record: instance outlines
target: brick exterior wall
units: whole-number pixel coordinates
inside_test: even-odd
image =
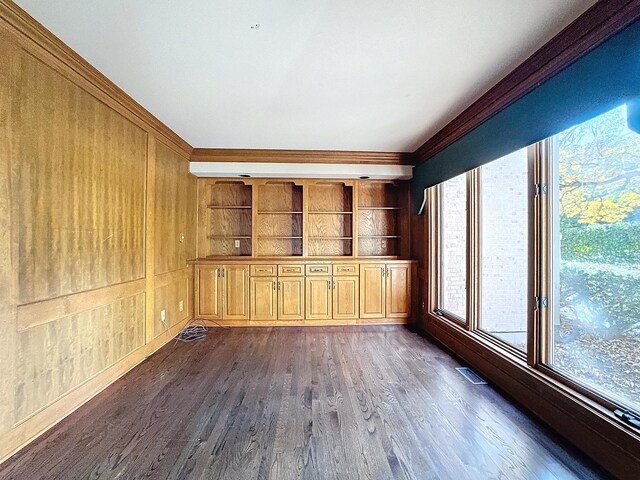
[[[466,176],[464,174],[444,182],[441,188],[442,208],[441,214],[442,222],[442,256],[441,273],[442,285],[441,308],[466,319],[466,219],[467,215],[466,200]]]
[[[517,344],[522,335],[508,334],[506,332],[526,332],[527,319],[528,237],[528,191],[527,150],[523,149],[481,167],[481,276],[482,280],[481,305],[481,328],[490,332],[505,332],[504,340]]]

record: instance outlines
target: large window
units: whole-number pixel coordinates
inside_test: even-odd
[[[613,410],[620,408],[640,414],[640,134],[630,128],[627,107],[623,105],[608,112],[446,182],[431,191],[429,210],[432,240],[430,279],[436,285],[429,303],[436,318],[463,321],[464,325],[449,322],[450,328],[469,330],[471,336],[489,348],[517,357],[540,372]]]
[[[479,180],[480,254],[480,313],[478,321],[479,328],[500,340],[522,351],[526,351],[527,340],[528,306],[529,293],[528,288],[529,236],[529,172],[528,149],[524,148],[481,167]]]
[[[550,175],[551,267],[549,340],[548,365],[579,383],[640,410],[640,135],[627,128],[626,106],[621,107],[558,134],[552,141],[549,169]]]
[[[441,200],[440,205],[440,267],[439,298],[438,307],[442,312],[453,314],[453,318],[462,321],[466,320],[467,290],[466,286],[467,278],[467,188],[466,175],[463,174],[443,183],[440,187],[439,196]]]

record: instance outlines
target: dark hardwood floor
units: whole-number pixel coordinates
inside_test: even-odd
[[[458,362],[429,341],[399,326],[359,326],[355,327],[210,329],[206,340],[174,346],[172,342],[0,467],[0,478],[30,479],[131,478],[278,479],[312,478],[317,479],[599,479],[604,473],[487,385],[472,385],[455,370]]]

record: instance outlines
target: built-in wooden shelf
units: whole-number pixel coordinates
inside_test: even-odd
[[[309,214],[313,214],[334,215],[351,215],[354,213],[350,211],[309,211]]]
[[[395,239],[400,238],[400,236],[394,235],[360,235],[359,238],[362,239],[376,238],[385,239]]]
[[[266,236],[262,235],[257,237],[260,239],[301,239],[304,237],[300,236]]]
[[[253,206],[241,205],[208,205],[207,208],[214,209],[227,209],[231,210],[238,209],[251,209],[252,207]]]
[[[301,214],[304,212],[300,211],[259,211],[258,214],[261,215],[284,214]]]
[[[409,194],[406,182],[383,180],[317,179],[215,179],[199,179],[198,254],[202,257],[215,256],[219,257],[332,258],[407,258],[409,251]]]
[[[359,206],[358,209],[362,211],[375,210],[401,210],[401,207],[389,206]]]
[[[235,236],[237,235],[210,235],[206,238],[213,239],[249,239],[253,238],[251,236],[241,235]]]
[[[320,240],[324,239],[329,240],[351,240],[354,238],[350,236],[311,236],[308,238],[315,240]]]

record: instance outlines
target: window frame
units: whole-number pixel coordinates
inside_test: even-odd
[[[559,386],[567,388],[584,401],[590,401],[612,413],[617,409],[628,410],[640,418],[640,413],[615,396],[601,391],[552,368],[549,362],[553,340],[553,332],[550,306],[559,300],[553,297],[553,276],[557,275],[558,249],[554,249],[554,232],[557,228],[551,223],[556,216],[554,210],[552,188],[559,183],[552,181],[557,174],[553,162],[558,148],[553,136],[528,146],[529,221],[528,270],[528,297],[527,349],[526,353],[480,329],[481,278],[480,274],[481,206],[481,166],[467,172],[467,270],[467,316],[466,320],[438,307],[440,303],[441,207],[441,184],[427,189],[426,217],[428,246],[426,266],[429,285],[426,291],[425,310],[430,321],[443,322],[452,328],[464,331],[482,344],[516,364],[534,370]],[[637,434],[640,430],[614,416],[616,423]]]
[[[552,360],[552,349],[554,332],[552,314],[559,309],[559,298],[555,297],[553,285],[559,281],[559,226],[555,221],[557,217],[555,200],[559,195],[559,173],[554,161],[559,154],[558,144],[554,136],[541,140],[538,158],[539,184],[547,186],[538,197],[539,207],[542,213],[539,226],[540,232],[539,245],[536,246],[539,252],[539,262],[536,269],[540,271],[539,287],[539,298],[547,298],[547,306],[539,309],[538,327],[535,333],[535,339],[539,346],[536,359],[535,368],[556,381],[578,392],[582,395],[611,411],[622,409],[631,412],[640,419],[640,409],[636,410],[613,392],[606,392],[567,373],[554,368]],[[624,425],[629,426],[626,422],[620,422]]]
[[[444,182],[428,190],[427,194],[431,207],[429,209],[432,225],[430,238],[438,240],[429,242],[434,248],[432,280],[431,284],[435,286],[434,294],[428,311],[439,317],[447,320],[469,331],[472,315],[469,295],[471,282],[470,259],[472,243],[470,239],[470,224],[469,220],[473,181],[471,177],[471,172],[464,173],[466,184],[466,233],[465,238],[466,264],[465,269],[466,319],[441,307],[442,303],[442,260],[443,250],[441,246],[443,230],[442,225],[442,203],[443,195],[442,191]]]

